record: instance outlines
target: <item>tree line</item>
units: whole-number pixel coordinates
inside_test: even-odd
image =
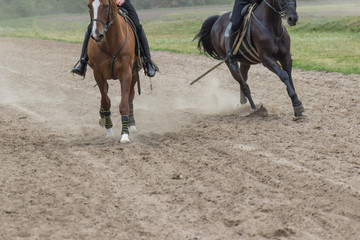
[[[214,5],[229,4],[234,2],[234,0],[131,0],[132,4],[137,8],[149,9],[152,8],[162,8],[181,7],[202,6],[209,5]]]
[[[7,19],[25,17],[42,15],[46,15],[68,13],[83,13],[87,12],[87,0],[0,0],[0,19]],[[235,0],[130,0],[136,9],[140,9],[161,8],[201,6],[207,5],[224,4],[230,4]]]

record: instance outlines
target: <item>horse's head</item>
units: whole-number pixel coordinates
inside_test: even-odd
[[[92,29],[91,36],[94,40],[98,42],[103,40],[106,32],[112,23],[114,19],[116,16],[116,9],[117,9],[115,1],[109,0],[88,0],[88,4],[90,16],[92,24]]]
[[[296,0],[272,0],[272,1],[271,5],[267,0],[264,0],[265,3],[276,12],[280,14],[282,17],[286,18],[287,21],[290,26],[295,26],[298,20],[298,17],[296,9],[297,3],[296,5]]]
[[[297,4],[296,5],[296,0],[280,0],[281,4],[282,11],[284,12],[286,20],[290,26],[295,26],[298,20],[298,15],[296,10]]]

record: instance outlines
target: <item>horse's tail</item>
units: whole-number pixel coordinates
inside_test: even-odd
[[[222,59],[217,52],[216,52],[212,43],[210,33],[212,28],[214,24],[220,16],[219,15],[215,15],[206,19],[203,24],[199,32],[195,37],[194,40],[198,38],[198,48],[200,52],[204,52],[208,54],[215,59],[220,60]]]

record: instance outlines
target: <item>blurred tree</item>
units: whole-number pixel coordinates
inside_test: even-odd
[[[4,19],[24,17],[32,16],[37,15],[45,15],[67,13],[87,13],[87,5],[86,7],[87,0],[18,0],[0,0],[0,19]],[[235,0],[131,0],[136,9],[140,9],[159,8],[199,6],[203,5],[226,4],[231,4]]]

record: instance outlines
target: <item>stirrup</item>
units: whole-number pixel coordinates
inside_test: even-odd
[[[81,58],[80,61],[79,59],[73,67],[74,70],[81,61]],[[72,71],[71,70],[71,72],[72,72]]]
[[[71,72],[72,73],[78,74],[78,75],[83,77],[83,79],[84,79],[86,75],[87,65],[87,61],[82,59],[78,60],[77,62],[72,69]],[[83,66],[83,70],[81,73],[79,67],[80,69],[81,64],[85,65]]]
[[[152,66],[150,62],[146,62],[145,65],[145,73],[149,78],[150,76],[150,78],[155,76],[156,72],[155,68]]]
[[[153,76],[149,76],[148,73],[148,67],[147,69],[148,64],[153,68],[155,72],[154,74],[155,76],[156,72],[160,71],[159,70],[158,66],[150,59],[144,58],[144,66],[143,66],[145,74],[146,75],[150,77],[154,77]]]
[[[149,61],[150,64],[157,73],[159,70],[158,66],[150,59],[146,59],[145,62],[148,63]]]

